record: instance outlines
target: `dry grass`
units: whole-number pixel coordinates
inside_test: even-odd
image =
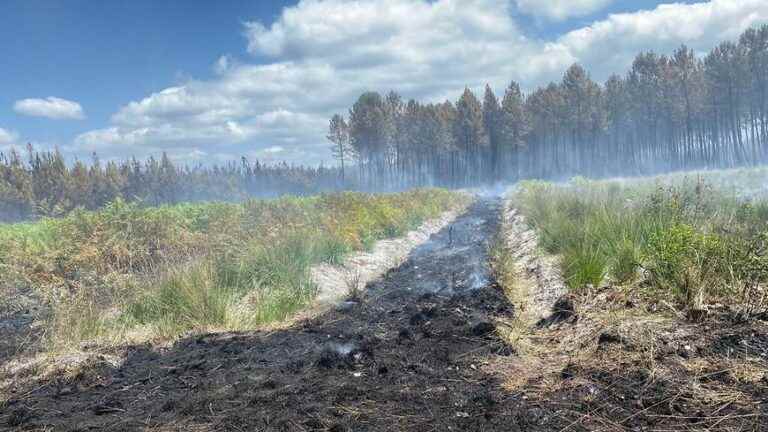
[[[625,309],[623,305],[594,302],[594,298],[579,297],[579,322],[574,325],[569,324],[535,331],[526,326],[509,342],[518,344],[524,341],[528,347],[517,358],[496,362],[494,372],[504,378],[504,388],[512,394],[522,395],[530,403],[547,405],[568,401],[569,408],[561,415],[568,426],[564,430],[600,430],[623,431],[634,430],[643,425],[651,430],[762,430],[754,426],[762,424],[768,414],[760,408],[760,388],[765,388],[768,359],[754,355],[728,356],[711,352],[707,349],[720,335],[743,329],[729,329],[725,322],[709,323],[718,330],[704,329],[703,324],[683,323],[673,314],[653,314],[635,309]]]
[[[625,287],[607,285],[582,289],[573,296],[579,319],[574,323],[563,323],[542,328],[535,327],[531,318],[531,304],[537,293],[545,289],[542,279],[534,277],[521,265],[540,259],[544,262],[554,262],[543,249],[535,249],[535,257],[517,255],[503,243],[493,249],[494,269],[509,298],[518,308],[517,320],[499,325],[499,334],[519,352],[516,358],[496,361],[491,369],[503,379],[505,389],[531,403],[546,406],[558,405],[560,430],[592,430],[615,431],[644,430],[674,431],[685,430],[758,431],[768,420],[768,414],[760,404],[760,391],[768,382],[768,357],[754,353],[724,354],[714,349],[723,337],[765,333],[766,324],[753,320],[734,324],[729,316],[710,315],[702,322],[692,322],[675,306],[657,297],[645,295],[642,279],[629,280]],[[745,304],[737,302],[730,311],[740,311]],[[762,297],[758,295],[754,302],[762,305]]]
[[[360,301],[363,287],[361,282],[362,278],[359,270],[355,270],[347,275],[346,279],[347,291],[346,296],[347,300],[354,301]]]
[[[189,331],[242,330],[286,319],[310,303],[316,291],[310,279],[309,268],[318,263],[338,264],[344,255],[352,251],[370,248],[379,239],[396,237],[447,210],[460,206],[466,199],[463,195],[443,190],[432,189],[393,194],[340,193],[304,198],[283,198],[275,200],[254,200],[239,204],[184,204],[149,209],[118,201],[97,212],[77,212],[63,219],[48,219],[35,223],[0,226],[0,287],[5,290],[21,287],[36,294],[50,314],[46,319],[47,349],[53,352],[76,351],[83,341],[107,345],[129,342],[170,340]]]

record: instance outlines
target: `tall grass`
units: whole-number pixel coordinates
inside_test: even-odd
[[[311,266],[322,262],[336,264],[349,252],[371,247],[376,240],[400,235],[444,211],[460,206],[468,198],[446,190],[428,189],[395,194],[340,193],[303,198],[290,197],[273,200],[253,200],[240,204],[187,204],[149,208],[118,201],[97,212],[76,212],[64,219],[46,219],[35,223],[0,226],[0,286],[6,290],[22,286],[35,291],[51,308],[50,342],[54,347],[69,346],[85,340],[111,341],[132,338],[170,338],[190,330],[207,329],[244,329],[286,318],[311,302],[316,292],[309,275]]]
[[[578,290],[608,282],[641,287],[645,293],[670,297],[696,309],[707,299],[738,296],[768,279],[768,260],[763,257],[760,246],[768,223],[768,203],[761,198],[749,199],[738,196],[732,188],[711,186],[704,177],[668,177],[633,181],[589,181],[578,178],[566,184],[554,184],[542,182],[525,182],[516,190],[514,199],[531,225],[539,231],[541,248],[561,256],[564,275],[570,288]]]

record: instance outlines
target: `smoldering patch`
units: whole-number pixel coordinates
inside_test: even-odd
[[[364,366],[373,360],[373,352],[369,343],[337,342],[329,342],[324,344],[320,352],[316,363],[318,367],[329,369],[355,369]]]

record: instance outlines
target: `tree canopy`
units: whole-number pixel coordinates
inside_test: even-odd
[[[669,56],[644,51],[637,55],[629,71],[623,76],[614,75],[602,84],[595,82],[581,65],[575,64],[568,69],[560,82],[550,84],[523,95],[518,84],[512,81],[500,101],[488,85],[481,100],[467,87],[455,103],[423,103],[413,100],[403,103],[401,97],[392,93],[384,97],[374,91],[362,94],[349,113],[349,143],[357,153],[358,168],[367,185],[428,185],[465,186],[494,181],[512,181],[524,178],[561,178],[576,175],[599,177],[615,175],[642,175],[675,170],[730,167],[765,163],[768,152],[768,25],[744,31],[737,42],[723,42],[701,59],[689,47],[682,46]]]

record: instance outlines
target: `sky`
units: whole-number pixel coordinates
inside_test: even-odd
[[[499,94],[514,79],[527,91],[561,77],[568,66],[577,62],[590,71],[592,78],[601,82],[613,73],[623,74],[641,49],[667,53],[684,43],[703,55],[721,40],[735,39],[747,27],[768,23],[768,0],[718,0],[669,3],[652,0],[295,0],[291,1],[179,0],[3,0],[0,7],[0,152],[32,143],[36,149],[58,149],[70,159],[89,160],[94,152],[102,159],[156,156],[164,152],[182,163],[216,163],[241,159],[314,165],[333,163],[325,135],[332,113],[345,114],[362,91],[396,91],[404,97],[431,102],[456,99],[466,86],[479,92],[487,83]]]

